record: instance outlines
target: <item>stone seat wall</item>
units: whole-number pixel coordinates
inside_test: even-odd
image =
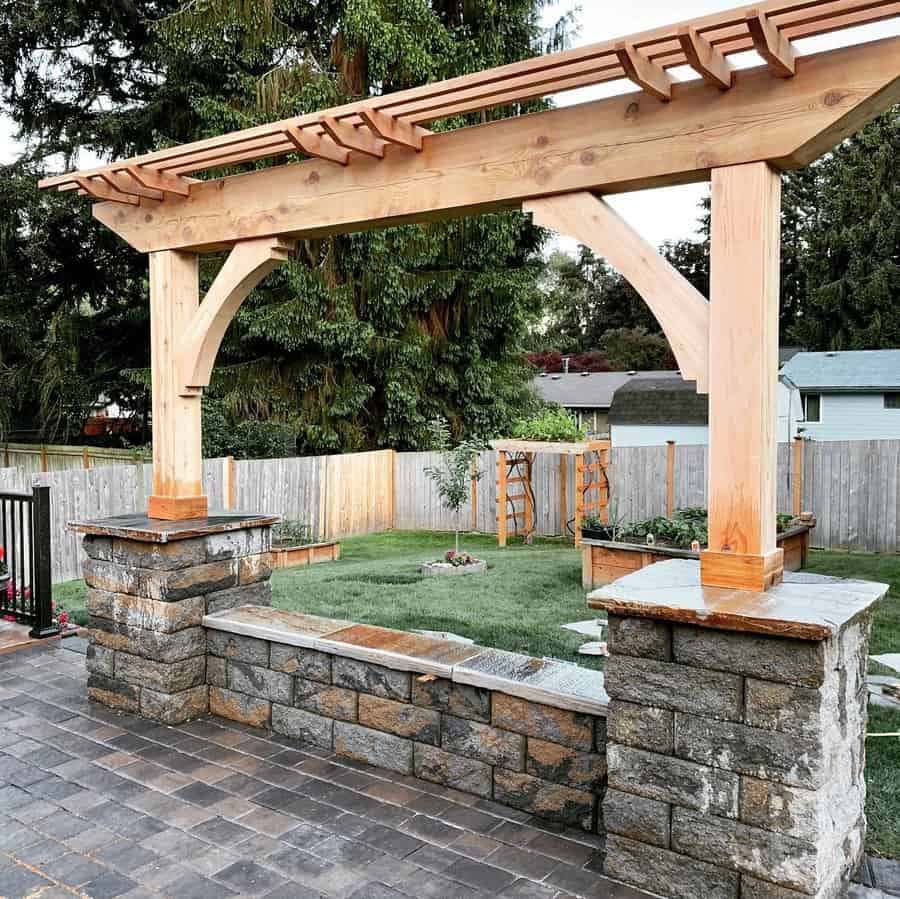
[[[603,832],[601,807],[606,786],[606,696],[601,673],[566,664],[370,626],[253,606],[205,616],[209,710],[214,714],[318,745],[342,756],[443,785],[588,831]]]

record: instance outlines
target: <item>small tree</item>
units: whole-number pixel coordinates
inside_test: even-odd
[[[445,418],[436,418],[430,424],[433,448],[442,454],[440,465],[426,467],[424,471],[428,478],[434,482],[444,507],[454,515],[456,520],[455,537],[455,552],[459,554],[460,511],[468,498],[471,482],[479,480],[482,472],[478,469],[478,456],[483,447],[480,443],[472,440],[464,440],[455,446],[451,446],[450,428]]]

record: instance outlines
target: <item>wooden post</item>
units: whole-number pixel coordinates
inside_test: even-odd
[[[387,498],[389,505],[388,513],[386,517],[391,530],[395,529],[396,499],[396,473],[397,455],[396,450],[390,449],[388,473],[389,481],[387,493]]]
[[[48,461],[46,445],[42,444],[40,448],[40,456],[41,472],[48,472]]]
[[[236,503],[236,470],[235,461],[233,456],[228,456],[223,459],[223,483],[222,487],[223,507],[226,511],[235,509]]]
[[[584,498],[584,453],[578,453],[575,457],[575,523],[574,530],[575,546],[580,548],[582,537],[582,520],[584,512],[583,508]]]
[[[667,440],[667,485],[666,514],[668,518],[672,518],[674,511],[674,477],[675,455],[675,440]]]
[[[505,451],[500,450],[497,455],[497,504],[498,546],[505,547],[507,543],[507,460]]]
[[[567,493],[568,469],[568,457],[564,454],[560,454],[559,459],[559,503],[560,525],[560,532],[562,536],[566,537],[566,531],[568,507]]]
[[[793,516],[796,518],[800,516],[802,512],[803,463],[803,439],[799,436],[795,436],[793,442],[792,486],[793,496]]]
[[[87,470],[91,468],[91,458],[89,449],[86,446],[82,448],[82,454],[83,468]]]
[[[203,493],[201,434],[201,390],[182,396],[175,361],[176,344],[187,328],[199,305],[198,257],[192,253],[164,250],[150,254],[150,286],[153,442],[153,493],[149,500],[148,515],[153,518],[175,520],[205,517],[208,509],[207,497]]]
[[[471,529],[473,532],[478,530],[478,481],[477,476],[479,460],[477,456],[472,460],[471,467],[470,498],[471,522]]]
[[[525,536],[525,541],[530,544],[534,527],[535,515],[535,500],[533,480],[533,468],[535,453],[525,453],[525,462],[526,478],[522,485],[523,501],[523,516]]]
[[[783,579],[783,553],[776,547],[776,491],[777,451],[776,437],[780,254],[780,175],[765,162],[713,169],[711,219],[711,299],[709,405],[709,548],[701,555],[702,585],[762,591]]]

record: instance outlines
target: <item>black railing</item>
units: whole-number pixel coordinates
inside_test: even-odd
[[[7,573],[0,578],[0,616],[32,625],[30,637],[46,637],[58,634],[58,627],[54,624],[52,604],[50,486],[34,486],[31,492],[0,492],[0,534]]]

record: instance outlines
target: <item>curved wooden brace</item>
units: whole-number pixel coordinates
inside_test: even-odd
[[[179,391],[182,396],[196,395],[209,383],[214,362],[226,330],[241,304],[262,279],[286,259],[294,246],[294,241],[276,237],[241,241],[235,245],[189,324],[187,331],[179,340],[175,358],[175,364],[179,380]]]
[[[586,191],[528,201],[523,206],[524,211],[532,213],[536,223],[573,237],[602,256],[631,283],[651,309],[666,334],[684,378],[696,380],[698,393],[706,393],[708,383],[710,314],[708,301],[671,265],[603,200]]]

